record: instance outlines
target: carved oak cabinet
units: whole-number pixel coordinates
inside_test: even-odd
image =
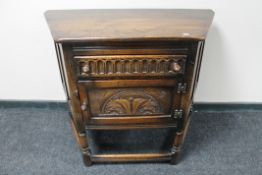
[[[148,10],[144,9],[136,10],[129,10],[52,10],[45,13],[55,44],[62,81],[67,95],[69,105],[73,131],[82,152],[85,164],[90,165],[94,162],[128,162],[151,161],[169,161],[173,164],[177,163],[183,141],[187,131],[190,119],[190,112],[193,96],[198,80],[205,39],[214,15],[213,10],[179,10],[175,9],[161,10]],[[96,137],[102,137],[110,132],[112,137],[108,139],[109,143],[103,143],[100,148],[112,151],[99,153],[91,148],[91,142],[95,143]],[[168,144],[167,149],[152,151],[143,151],[139,144],[145,139],[149,139],[149,143],[143,145],[149,148],[157,143],[161,145],[160,141]],[[131,152],[121,152],[113,141],[129,145]],[[156,135],[159,130],[171,129],[166,133],[169,137]],[[126,132],[139,132],[140,136],[134,137]],[[98,133],[87,135],[92,131]]]

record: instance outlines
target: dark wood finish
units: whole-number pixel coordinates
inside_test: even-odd
[[[173,9],[165,10],[151,10],[143,9],[137,10],[131,9],[111,10],[66,10],[47,11],[45,14],[52,32],[54,40],[58,42],[73,41],[100,40],[105,40],[109,39],[113,40],[144,39],[174,39],[178,38],[185,39],[192,39],[201,40],[205,39],[206,35],[214,14],[212,10],[195,10],[181,9],[171,10]]]
[[[94,162],[129,162],[152,161],[170,161],[173,165],[178,162],[183,143],[190,121],[190,112],[194,91],[197,85],[200,69],[205,39],[214,14],[212,10],[147,10],[71,10],[49,11],[45,14],[54,39],[62,81],[67,95],[72,121],[73,132],[82,151],[85,164],[89,166]],[[147,128],[175,128],[172,147],[170,152],[138,154],[103,154],[99,155],[93,154],[88,142],[86,130],[124,130],[145,129]]]
[[[125,78],[132,77],[142,77],[146,76],[153,77],[159,76],[164,77],[169,77],[184,73],[185,64],[187,55],[116,55],[112,56],[112,55],[106,56],[76,56],[73,58],[77,59],[77,74],[80,78],[85,79],[108,78],[127,77]]]

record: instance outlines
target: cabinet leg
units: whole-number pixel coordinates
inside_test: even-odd
[[[84,164],[87,166],[91,166],[92,164],[92,162],[90,156],[90,150],[88,149],[87,151],[83,151],[82,155],[83,157]]]
[[[81,133],[77,132],[76,128],[73,122],[71,122],[71,124],[74,136],[75,136],[77,142],[81,149],[84,163],[87,166],[91,166],[92,164],[91,158],[90,155],[91,157],[91,152],[89,148],[87,138],[85,133]]]
[[[190,122],[190,117],[186,123],[185,127],[181,131],[176,133],[175,136],[172,149],[171,151],[172,153],[172,157],[170,163],[170,164],[175,165],[179,162],[181,155],[181,150],[184,140],[185,137],[187,133],[189,124]]]
[[[170,163],[171,165],[175,165],[178,164],[178,163],[180,159],[181,154],[180,150],[178,151],[177,149],[176,152],[173,153]]]
[[[182,138],[183,136],[183,132],[179,132],[177,133],[176,133],[173,146],[171,152],[172,152],[172,156],[171,159],[170,164],[174,165],[178,164],[179,161],[181,156],[181,149],[183,142]]]

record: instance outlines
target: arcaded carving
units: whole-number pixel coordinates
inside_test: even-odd
[[[105,58],[96,56],[74,57],[79,60],[79,73],[81,76],[96,77],[120,76],[162,76],[170,76],[178,74],[184,74],[185,60],[186,56],[182,55],[155,55],[151,56],[149,55],[141,56],[135,55],[137,56],[113,56]]]

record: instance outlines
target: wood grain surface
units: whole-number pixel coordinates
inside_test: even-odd
[[[211,24],[214,14],[213,10],[172,9],[164,10],[156,9],[152,10],[140,9],[126,9],[112,10],[106,9],[108,10],[51,10],[46,12],[45,15],[53,36],[54,40],[58,42],[75,41],[102,40],[128,40],[151,39],[189,39],[204,40],[206,37],[208,29]]]

